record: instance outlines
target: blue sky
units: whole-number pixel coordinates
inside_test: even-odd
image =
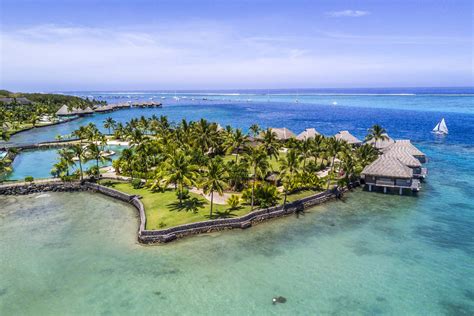
[[[473,86],[473,1],[385,0],[362,1],[336,0],[321,1],[235,0],[175,0],[171,1],[67,0],[60,1],[42,0],[1,0],[1,31],[0,87],[17,91],[86,90],[211,89],[270,88],[387,87],[440,86]]]

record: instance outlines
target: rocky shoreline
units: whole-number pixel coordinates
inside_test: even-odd
[[[236,228],[245,229],[250,227],[255,224],[268,220],[301,212],[316,205],[322,204],[330,200],[340,197],[348,189],[342,190],[328,190],[287,204],[254,211],[243,216],[229,219],[219,219],[181,225],[161,230],[146,230],[146,219],[145,210],[139,196],[127,194],[95,183],[87,182],[64,182],[59,180],[49,180],[37,183],[16,183],[0,185],[0,195],[22,195],[46,192],[81,192],[86,191],[97,192],[130,204],[137,209],[140,219],[140,223],[138,231],[138,241],[145,244],[158,243],[166,243],[181,238],[197,234],[206,233]]]

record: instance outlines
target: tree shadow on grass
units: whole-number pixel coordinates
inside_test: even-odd
[[[167,205],[168,206],[170,211],[174,211],[178,212],[182,211],[189,212],[197,213],[198,212],[200,208],[204,208],[204,201],[194,197],[194,198],[187,199],[183,200],[180,205],[179,201],[174,202]]]
[[[211,219],[231,218],[237,217],[238,215],[234,213],[232,213],[232,211],[236,211],[242,208],[243,207],[236,207],[238,208],[229,209],[231,208],[224,210],[226,211],[215,211],[214,210],[213,215],[211,218],[209,215],[205,215],[206,218]]]

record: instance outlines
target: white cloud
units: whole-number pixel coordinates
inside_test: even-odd
[[[360,17],[365,16],[370,14],[370,12],[369,11],[357,10],[344,10],[340,11],[334,11],[328,12],[325,14],[331,17]]]
[[[396,55],[378,50],[380,43],[378,37],[364,40],[354,35],[319,32],[319,36],[312,37],[308,34],[277,36],[263,32],[244,34],[224,25],[182,24],[176,25],[157,26],[137,28],[96,28],[72,26],[42,25],[30,28],[0,32],[0,87],[15,90],[33,90],[142,89],[218,88],[301,87],[384,84],[381,80],[387,80],[386,86],[396,79],[401,81],[405,78],[420,78],[420,85],[430,85],[430,78],[444,78],[443,74],[448,73],[470,74],[465,59],[440,55],[420,57],[412,53],[412,45],[399,46]]]

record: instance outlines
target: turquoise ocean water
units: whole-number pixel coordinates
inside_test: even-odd
[[[346,128],[361,138],[371,124],[380,123],[396,138],[411,138],[429,157],[429,175],[418,197],[386,195],[355,190],[342,200],[312,209],[303,216],[280,219],[245,230],[218,233],[190,238],[163,246],[143,246],[136,243],[137,216],[133,208],[105,197],[89,193],[62,193],[0,198],[0,315],[21,314],[40,315],[63,314],[139,314],[188,315],[195,314],[218,315],[305,315],[329,314],[338,315],[474,315],[474,204],[472,182],[474,175],[474,119],[472,90],[441,91],[455,96],[437,95],[434,90],[429,90],[429,101],[417,102],[419,90],[395,91],[413,95],[351,96],[351,104],[298,103],[280,100],[256,101],[165,100],[164,109],[132,109],[86,118],[82,122],[100,122],[110,114],[120,121],[141,115],[168,115],[172,120],[205,118],[244,128],[255,122],[263,126],[286,126],[297,132],[311,126],[328,135]],[[15,135],[10,142],[24,143],[55,136],[59,129],[65,133],[81,122],[72,122],[68,125],[41,129]],[[444,116],[451,131],[447,137],[435,137],[429,130]],[[285,304],[272,305],[271,298],[280,295],[288,298]],[[123,94],[108,94],[108,100],[122,100]],[[158,93],[151,92],[132,97],[147,99]],[[38,160],[38,169],[47,168]],[[228,98],[217,93],[212,98]],[[80,93],[87,96],[93,92]],[[380,100],[387,100],[390,106]]]

